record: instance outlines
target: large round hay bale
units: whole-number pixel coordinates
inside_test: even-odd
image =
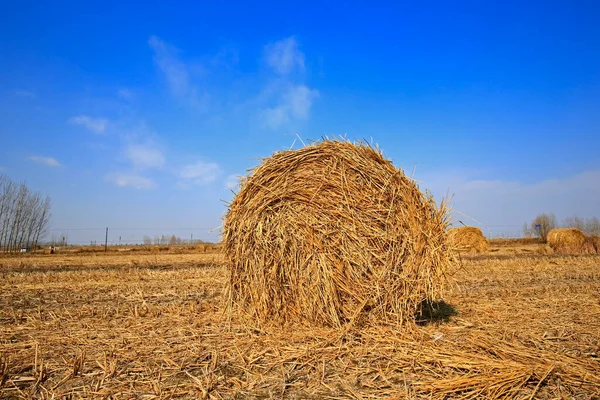
[[[465,252],[472,252],[481,253],[487,251],[488,247],[488,242],[480,228],[469,226],[450,228],[447,232],[448,238],[450,242],[458,251]]]
[[[560,228],[551,230],[548,234],[547,243],[555,253],[564,254],[587,254],[596,252],[593,243],[583,232],[575,228]]]
[[[364,323],[371,321],[400,323],[414,319],[414,314],[423,301],[439,299],[447,273],[453,262],[446,240],[447,214],[444,204],[438,209],[431,196],[422,194],[418,187],[377,150],[365,144],[326,140],[300,149],[278,152],[266,159],[244,179],[224,219],[224,252],[230,268],[228,291],[229,305],[264,321],[283,322],[299,321],[328,326]]]

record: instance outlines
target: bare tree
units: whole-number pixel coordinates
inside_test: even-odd
[[[537,236],[546,242],[549,231],[556,228],[556,216],[552,213],[544,213],[538,215],[531,223],[531,231]]]
[[[533,236],[533,234],[528,223],[524,222],[523,225],[522,229],[524,237],[528,238],[532,236]]]
[[[574,216],[570,217],[568,217],[564,219],[562,226],[566,228],[575,228],[585,232],[586,229],[585,222],[582,218]]]
[[[49,197],[46,197],[43,201],[40,207],[40,211],[35,227],[34,226],[33,245],[37,247],[41,238],[42,240],[48,234],[48,230],[51,214],[50,210],[51,206],[51,201]]]
[[[39,239],[46,235],[50,219],[50,202],[49,198],[43,198],[39,193],[31,191],[26,184],[16,184],[5,175],[0,173],[0,250],[5,251],[16,251],[24,247],[32,247],[37,245]]]
[[[591,235],[593,235],[600,236],[600,221],[597,216],[592,218],[590,218],[585,221],[585,232]]]

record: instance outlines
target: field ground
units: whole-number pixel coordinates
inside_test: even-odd
[[[138,399],[195,398],[439,398],[600,399],[600,256],[563,256],[544,254],[543,245],[527,242],[507,241],[494,243],[485,255],[464,256],[463,267],[456,275],[457,285],[429,320],[405,332],[386,327],[355,329],[345,332],[296,326],[260,328],[234,317],[229,323],[223,316],[223,293],[227,274],[220,253],[137,252],[77,253],[0,257],[0,398],[134,398]]]

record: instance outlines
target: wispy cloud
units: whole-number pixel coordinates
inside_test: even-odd
[[[161,150],[149,144],[130,144],[125,149],[125,155],[132,165],[135,170],[143,170],[153,168],[161,168],[165,163],[165,158]]]
[[[37,94],[31,91],[19,89],[20,90],[15,90],[15,94],[20,97],[28,98],[33,99],[37,98]]]
[[[296,120],[303,120],[308,119],[313,102],[319,95],[319,91],[308,87],[303,81],[306,74],[291,74],[295,71],[305,72],[305,56],[294,37],[290,37],[265,45],[264,53],[267,64],[276,74],[263,91],[260,97],[269,104],[259,110],[259,117],[264,128],[277,129]]]
[[[298,85],[291,88],[284,96],[284,102],[289,108],[292,115],[296,118],[303,119],[307,119],[313,101],[319,94],[318,90],[311,89],[304,85]]]
[[[186,165],[180,170],[179,176],[183,184],[191,183],[200,184],[207,184],[215,181],[218,176],[221,172],[221,170],[218,164],[209,162],[199,161],[195,163]]]
[[[229,189],[234,189],[238,186],[240,182],[240,178],[238,175],[232,174],[227,177],[225,181],[225,187]]]
[[[132,101],[135,96],[134,94],[130,89],[124,88],[122,88],[117,91],[117,96],[122,99],[130,101],[131,99]]]
[[[447,193],[453,194],[453,209],[457,211],[456,218],[467,224],[477,224],[470,217],[483,224],[484,229],[493,234],[506,233],[519,234],[522,223],[531,221],[537,214],[544,212],[554,212],[559,219],[574,215],[585,217],[597,216],[600,199],[600,170],[585,172],[562,179],[546,180],[528,184],[515,181],[468,179],[465,174],[442,171],[427,174],[420,179],[424,187],[431,189],[434,194],[441,197]]]
[[[260,114],[262,121],[264,127],[267,127],[272,129],[276,129],[288,122],[289,122],[289,114],[287,108],[284,106],[275,106],[277,107],[263,109]]]
[[[80,125],[97,134],[104,134],[108,126],[108,120],[101,118],[94,118],[84,115],[72,117],[68,119],[68,123],[74,125]]]
[[[120,187],[139,189],[153,189],[157,187],[156,183],[152,180],[148,178],[142,176],[138,174],[129,174],[117,173],[107,175],[106,179],[114,183]]]
[[[190,67],[180,59],[178,49],[166,42],[156,36],[151,36],[148,43],[154,54],[154,61],[164,75],[172,95],[187,103],[187,105],[197,109],[206,110],[208,99],[208,93],[200,93],[192,83],[190,75]],[[192,68],[197,69],[203,69],[203,67],[197,64]]]
[[[305,63],[305,55],[299,50],[297,41],[294,37],[290,37],[269,44],[266,46],[264,51],[267,64],[276,72],[281,75],[285,75],[289,74],[295,70],[304,71]]]
[[[319,95],[319,91],[315,89],[310,89],[305,85],[301,84],[291,86],[280,94],[277,105],[263,109],[260,114],[261,114],[263,125],[274,130],[278,128],[294,119],[303,120],[307,119],[313,102]]]
[[[60,167],[62,164],[52,157],[37,156],[33,155],[35,156],[31,156],[27,159],[36,163],[43,164],[50,167]]]

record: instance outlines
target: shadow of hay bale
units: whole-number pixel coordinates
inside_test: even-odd
[[[286,324],[291,321],[302,321],[317,325],[339,327],[349,324],[414,322],[414,316],[423,299],[437,300],[441,297],[455,259],[447,240],[448,213],[444,202],[438,208],[431,195],[422,193],[413,180],[409,179],[377,150],[367,144],[325,140],[297,150],[284,151],[273,154],[241,181],[240,190],[230,205],[224,221],[224,253],[229,262],[230,273],[227,292],[229,308],[239,310],[263,322]]]
[[[457,316],[458,314],[457,310],[451,305],[442,300],[440,301],[431,301],[425,300],[420,305],[415,317],[417,325],[423,326],[434,323],[441,322],[449,322],[452,316]]]

